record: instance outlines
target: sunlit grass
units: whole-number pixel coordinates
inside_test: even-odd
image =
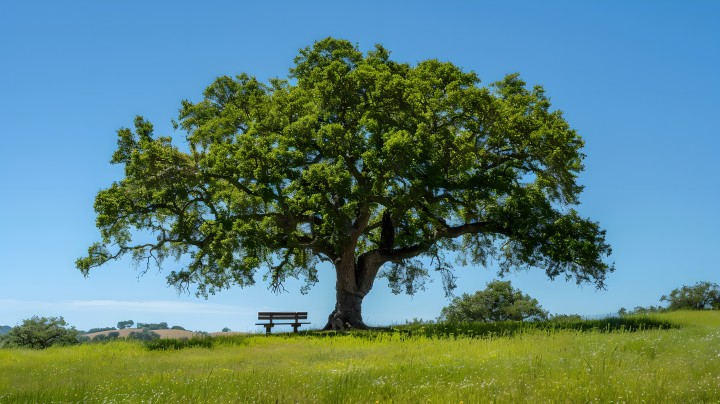
[[[238,402],[423,402],[586,402],[590,401],[663,402],[720,402],[720,311],[710,312],[681,312],[658,314],[656,318],[684,324],[682,328],[636,331],[581,331],[577,329],[527,330],[504,336],[468,336],[461,333],[450,338],[427,333],[381,332],[328,336],[307,335],[266,337],[261,335],[218,341],[210,348],[193,347],[177,350],[149,350],[140,342],[120,341],[35,351],[16,349],[0,349],[0,402]]]

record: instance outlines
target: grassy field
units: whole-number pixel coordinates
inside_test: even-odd
[[[720,311],[708,312],[677,312],[658,315],[659,319],[682,325],[678,328],[631,331],[621,328],[609,332],[601,326],[582,331],[578,329],[539,329],[516,330],[506,334],[457,330],[446,336],[419,326],[411,330],[333,335],[308,333],[297,336],[253,336],[216,339],[211,348],[198,347],[175,350],[150,350],[141,342],[119,341],[44,350],[0,349],[0,402],[397,402],[473,403],[482,402],[720,402]]]

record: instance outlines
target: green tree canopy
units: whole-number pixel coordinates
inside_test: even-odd
[[[378,275],[386,276],[394,292],[414,293],[432,269],[440,271],[446,290],[453,290],[455,278],[445,252],[456,252],[463,264],[485,265],[494,256],[502,271],[539,267],[551,278],[563,276],[602,287],[612,267],[602,260],[612,252],[598,223],[581,217],[573,208],[582,189],[576,178],[583,168],[580,136],[551,105],[540,85],[529,89],[516,73],[483,88],[476,74],[434,59],[411,65],[394,61],[381,45],[365,54],[348,41],[327,38],[299,51],[288,80],[271,79],[266,84],[247,74],[220,77],[205,90],[201,102],[183,101],[176,127],[186,133],[182,151],[168,136],[154,136],[152,123],[137,116],[134,131],[125,128],[118,130],[118,147],[110,162],[125,166],[125,177],[99,193],[94,204],[101,238],[76,265],[83,273],[127,254],[147,266],[172,258],[182,263],[167,275],[168,283],[184,290],[194,284],[198,294],[206,296],[224,288],[253,285],[260,270],[273,290],[281,290],[287,277],[305,278],[305,290],[317,281],[318,260],[331,262],[336,278],[336,306],[329,318],[328,327],[363,326],[361,304]]]
[[[124,321],[121,321],[117,323],[117,328],[123,330],[121,329],[129,328],[133,326],[134,322],[133,320],[128,320]]]
[[[159,323],[137,323],[137,327],[140,328],[150,330],[160,330],[169,329],[168,323],[166,322],[161,322]]]
[[[92,328],[86,331],[88,332],[85,333],[89,334],[92,333],[108,331],[116,330],[119,328],[113,327],[98,327],[96,328]]]
[[[529,319],[547,319],[547,313],[539,304],[537,300],[513,288],[510,281],[494,281],[487,284],[487,288],[471,295],[465,294],[455,298],[450,304],[442,309],[440,320],[452,322],[470,322],[477,321],[490,322],[511,320],[518,321]]]
[[[23,320],[23,324],[13,327],[5,337],[5,343],[12,346],[40,349],[44,349],[54,345],[70,345],[78,343],[79,332],[72,327],[68,328],[68,325],[62,317],[41,317],[33,316],[32,318]]]
[[[672,290],[669,295],[663,295],[660,300],[665,301],[669,303],[668,310],[693,310],[720,309],[720,288],[717,283],[705,282],[698,282],[692,286],[683,286],[680,288]]]

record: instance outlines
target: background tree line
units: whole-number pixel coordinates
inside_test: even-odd
[[[450,304],[442,309],[439,321],[449,323],[470,322],[535,321],[547,320],[549,316],[536,299],[512,287],[511,282],[496,280],[488,283],[485,289],[472,294],[464,294],[452,300]],[[0,347],[22,347],[40,349],[56,346],[72,345],[84,342],[100,342],[119,338],[120,332],[114,327],[96,328],[90,329],[88,333],[102,331],[111,332],[95,336],[91,339],[82,332],[68,325],[62,317],[33,317],[14,327],[0,325]],[[617,314],[624,315],[652,312],[682,310],[720,310],[720,288],[718,284],[705,281],[675,289],[660,298],[660,302],[666,302],[668,306],[637,307],[631,311],[621,308]],[[132,331],[127,338],[146,341],[159,339],[160,335],[152,330],[168,329],[166,321],[158,323],[136,323],[140,331]],[[566,314],[551,317],[554,320],[581,320],[579,315]],[[118,329],[126,329],[135,324],[132,320],[118,322]],[[174,326],[170,329],[185,329],[179,326]],[[229,328],[225,327],[222,332],[229,332]]]

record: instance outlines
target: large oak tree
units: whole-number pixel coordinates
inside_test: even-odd
[[[500,272],[533,267],[543,269],[551,279],[560,275],[601,287],[613,267],[603,261],[612,252],[598,223],[581,217],[573,208],[582,189],[576,178],[583,168],[580,137],[551,105],[540,86],[529,89],[516,73],[483,88],[475,72],[466,72],[451,63],[431,59],[414,65],[393,61],[381,45],[365,54],[348,41],[327,38],[299,51],[288,80],[272,79],[266,84],[247,74],[219,78],[206,89],[201,102],[183,101],[176,127],[186,133],[186,146],[176,147],[170,137],[154,136],[152,124],[138,116],[134,130],[118,130],[118,148],[110,162],[124,165],[126,177],[98,193],[95,203],[101,238],[76,265],[83,272],[128,254],[140,262],[161,265],[166,258],[177,259],[181,266],[167,275],[168,283],[182,289],[194,287],[204,297],[226,287],[253,285],[258,271],[264,272],[272,289],[279,290],[288,277],[303,277],[309,286],[316,282],[318,261],[332,262],[336,278],[336,305],[329,317],[327,328],[364,327],[360,306],[379,275],[385,275],[394,291],[413,293],[431,268],[440,271],[447,290],[454,286],[452,267],[444,255],[448,252],[464,264],[487,265],[490,258],[499,264]]]

